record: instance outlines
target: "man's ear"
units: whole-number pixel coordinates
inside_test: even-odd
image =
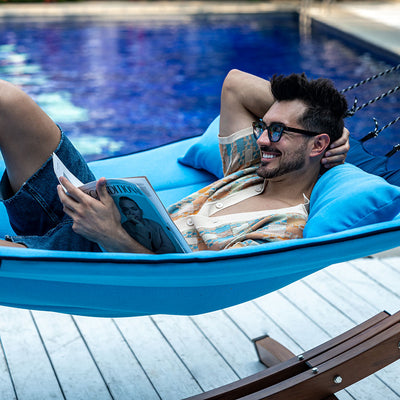
[[[312,143],[312,147],[310,153],[310,157],[316,157],[324,154],[330,143],[330,138],[328,134],[323,134],[318,135],[313,138]]]

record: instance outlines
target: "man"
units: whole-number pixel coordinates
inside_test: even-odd
[[[191,245],[194,250],[206,248],[219,249],[301,236],[301,231],[307,218],[303,195],[309,196],[319,174],[321,160],[331,140],[333,146],[323,163],[334,164],[343,162],[348,149],[348,133],[345,129],[342,137],[345,100],[328,82],[323,81],[317,95],[309,96],[306,92],[314,87],[303,76],[301,90],[294,80],[282,81],[279,85],[291,95],[275,99],[268,81],[239,71],[230,71],[224,83],[221,98],[221,118],[220,131],[226,177],[194,196],[194,202],[189,198],[171,208],[171,215],[188,239],[194,235]],[[6,82],[0,82],[0,145],[6,165],[6,172],[1,183],[1,193],[13,227],[18,235],[0,243],[9,246],[67,250],[130,252],[153,253],[134,239],[122,227],[119,211],[105,189],[105,178],[98,179],[97,190],[100,201],[93,199],[63,180],[63,185],[68,189],[68,195],[58,186],[58,198],[54,187],[56,183],[50,155],[54,151],[75,176],[84,182],[95,179],[86,164],[59,129],[41,109],[24,93]],[[240,217],[249,212],[261,212],[260,216],[253,215],[252,223],[248,227],[241,219],[232,225],[216,222],[222,229],[223,244],[214,238],[221,232],[207,230],[213,216],[224,220],[229,216]],[[257,135],[264,129],[257,142],[262,154],[261,165],[257,166],[260,152],[252,141],[251,122],[263,117],[264,125],[257,125],[255,131]],[[332,117],[332,109],[338,115],[335,134],[325,132],[323,121]],[[274,235],[273,230],[280,226],[288,228]],[[191,214],[199,221],[198,228],[190,218]],[[228,200],[218,209],[219,199]],[[281,210],[276,218],[270,210]],[[310,118],[302,118],[315,109]],[[316,118],[321,111],[323,118]],[[290,208],[287,216],[284,208]],[[190,226],[189,231],[181,225]],[[318,101],[324,106],[318,108]]]
[[[341,137],[344,128],[343,119],[347,109],[346,99],[326,80],[308,81],[304,75],[292,75],[288,77],[275,77],[271,83],[249,74],[234,70],[229,73],[224,83],[221,96],[220,143],[225,178],[169,208],[171,215],[193,250],[211,249],[216,250],[260,244],[270,241],[300,238],[308,215],[308,199],[321,171],[321,161],[329,144],[334,141],[336,145],[347,141]],[[347,149],[346,143],[329,162],[341,162]],[[253,130],[257,137],[257,146],[253,138]],[[249,128],[255,120],[254,129]],[[263,121],[257,121],[261,116]]]

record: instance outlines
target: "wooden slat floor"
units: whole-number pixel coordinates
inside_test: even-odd
[[[176,400],[220,386],[259,371],[264,368],[257,360],[251,339],[268,334],[290,348],[296,354],[313,347],[365,320],[383,309],[391,313],[400,310],[400,257],[360,259],[346,263],[334,265],[278,291],[240,305],[208,314],[191,317],[165,316],[161,315],[135,318],[103,319],[0,307],[0,330],[1,340],[0,363],[0,399],[38,400],[57,399],[167,399]],[[372,376],[339,393],[338,398],[345,400],[392,400],[400,398],[400,362],[396,362]]]

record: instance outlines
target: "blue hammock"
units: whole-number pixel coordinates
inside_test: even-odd
[[[233,249],[220,252],[202,251],[197,253],[154,255],[49,251],[29,249],[0,248],[0,305],[91,316],[116,317],[159,314],[192,315],[217,310],[244,302],[278,289],[334,263],[346,261],[389,249],[400,245],[400,187],[388,184],[383,178],[368,174],[349,163],[329,171],[321,177],[313,191],[310,201],[311,210],[303,238],[242,249]],[[167,205],[203,187],[222,175],[216,136],[217,119],[201,137],[184,140],[144,152],[93,162],[91,166],[96,176],[116,177],[147,175],[163,201]],[[9,234],[11,230],[3,205],[0,209],[1,235]],[[160,164],[164,171],[160,175]]]

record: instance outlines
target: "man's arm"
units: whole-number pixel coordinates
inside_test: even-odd
[[[253,75],[237,70],[231,70],[228,74],[224,81],[221,93],[220,126],[220,136],[228,136],[242,129],[250,127],[252,122],[259,118],[262,118],[274,102],[270,87],[269,81]]]
[[[106,189],[105,179],[101,178],[97,183],[96,188],[99,200],[93,198],[74,186],[66,178],[59,178],[63,186],[67,189],[68,193],[67,195],[59,184],[57,189],[60,199],[64,206],[64,212],[72,218],[73,222],[72,228],[74,232],[96,243],[107,251],[114,252],[125,252],[155,254],[132,238],[121,225],[121,217],[119,211],[112,198],[108,193]]]

